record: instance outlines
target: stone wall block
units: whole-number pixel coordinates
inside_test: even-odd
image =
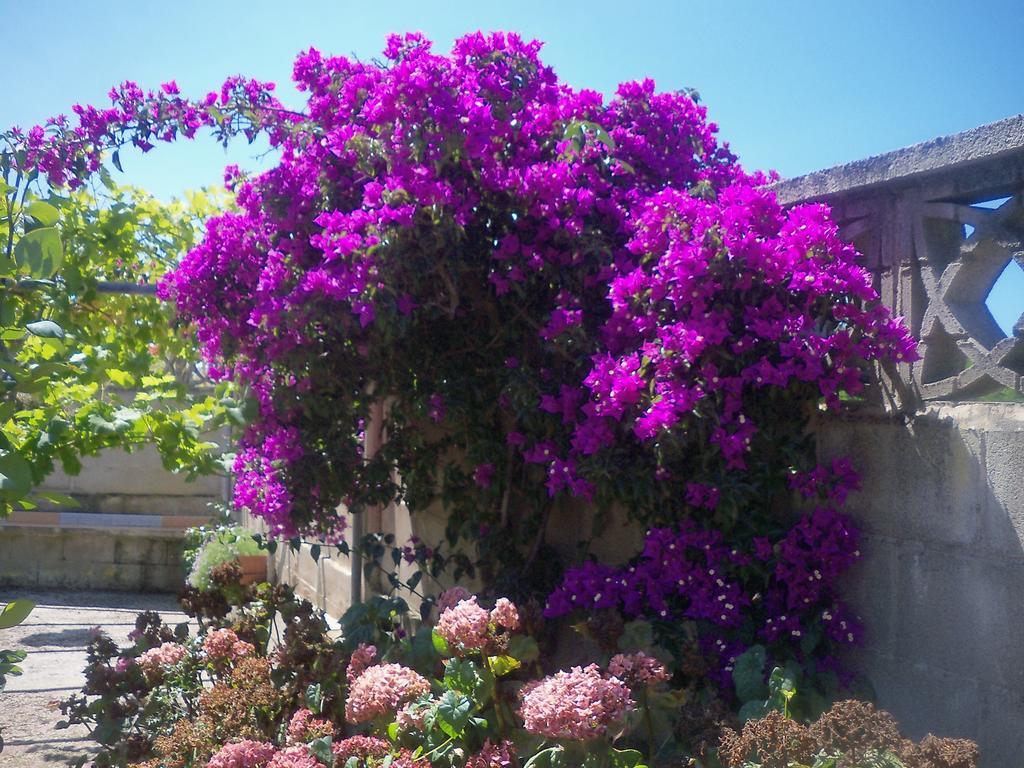
[[[977,739],[981,730],[981,706],[984,696],[978,682],[962,674],[933,669],[924,663],[873,657],[866,671],[877,693],[878,705],[896,715],[902,732],[917,741],[929,733],[948,737]]]
[[[982,761],[984,765],[997,766],[1001,768],[1024,768],[1024,729],[1020,725],[1024,720],[1024,691],[1020,688],[1007,688],[995,686],[983,690],[980,705],[980,722],[977,741],[984,746]]]
[[[977,434],[958,431],[952,424],[923,420],[914,425],[913,432],[902,424],[841,422],[826,425],[818,430],[820,455],[826,460],[842,456],[850,456],[862,478],[862,490],[850,497],[847,509],[869,533],[893,538],[954,544],[969,544],[978,537],[985,496],[981,458],[981,440]]]
[[[159,455],[154,447],[149,446],[130,453],[118,449],[104,451],[97,456],[84,458],[81,473],[71,478],[70,485],[75,493],[101,495],[113,493],[125,495],[171,495],[220,497],[222,480],[217,477],[199,478],[189,483],[183,475],[172,474],[163,468]]]
[[[869,535],[863,537],[861,542],[862,558],[844,580],[843,595],[864,623],[867,636],[867,642],[873,652],[891,656],[896,653],[896,643],[902,620],[899,609],[898,598],[900,586],[900,548],[897,540],[889,538]]]
[[[1024,560],[1024,427],[1019,431],[994,431],[985,435],[986,470],[988,487],[991,495],[991,503],[984,531],[985,544],[988,548],[1004,554],[1016,560]]]
[[[901,550],[898,603],[901,616],[896,656],[908,665],[923,664],[932,670],[954,672],[989,685],[1024,685],[1024,650],[1014,639],[1024,636],[1024,618],[1019,603],[1024,577],[1000,564],[992,564],[981,558],[963,556],[947,548],[908,543]]]

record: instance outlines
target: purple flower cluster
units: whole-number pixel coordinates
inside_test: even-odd
[[[476,33],[457,40],[449,56],[437,55],[420,35],[389,37],[385,65],[307,52],[297,58],[293,77],[309,98],[304,119],[283,118],[269,130],[282,158],[278,168],[236,185],[239,209],[211,220],[206,238],[161,288],[186,320],[193,321],[212,366],[251,385],[259,400],[259,418],[245,436],[237,462],[236,503],[264,517],[276,533],[331,526],[336,505],[380,490],[367,482],[357,441],[337,437],[362,422],[367,382],[424,382],[398,390],[412,411],[448,430],[480,418],[460,405],[460,393],[445,391],[467,366],[478,366],[476,382],[501,409],[511,451],[478,460],[472,493],[499,493],[497,478],[510,461],[536,467],[548,494],[592,498],[604,488],[598,467],[611,450],[636,450],[704,421],[709,444],[729,470],[743,470],[759,428],[748,402],[805,383],[834,406],[841,391],[859,392],[864,361],[914,358],[914,345],[902,324],[888,315],[822,206],[782,209],[759,175],[745,173],[716,137],[703,108],[685,93],[657,93],[651,80],[623,84],[607,105],[598,93],[566,87],[538,57],[540,44],[513,35]],[[493,347],[493,368],[453,355],[431,358],[430,365],[450,364],[452,375],[414,369],[423,345],[405,349],[403,361],[388,353],[420,329],[449,333],[452,322],[464,324],[468,349]],[[529,375],[543,423],[516,423],[509,393]],[[324,436],[322,413],[329,407],[339,427]],[[699,493],[700,506],[714,506],[716,488]],[[499,319],[481,338],[477,317]],[[500,320],[521,315],[530,312],[522,327]]]
[[[199,101],[184,99],[172,82],[150,93],[129,82],[111,92],[111,108],[76,107],[77,126],[60,117],[21,135],[27,161],[55,183],[75,183],[99,166],[102,151],[131,142],[142,149],[211,127],[219,137],[264,131],[281,156],[278,166],[253,178],[227,169],[238,207],[208,221],[206,236],[159,289],[194,328],[213,374],[243,383],[255,401],[255,418],[241,439],[235,466],[235,504],[265,519],[273,536],[312,532],[336,540],[345,530],[337,505],[354,510],[400,498],[412,508],[427,506],[439,492],[454,507],[479,510],[449,529],[452,540],[490,529],[506,550],[518,483],[547,495],[623,503],[638,516],[672,503],[667,519],[744,507],[728,480],[756,470],[751,459],[772,434],[772,415],[820,400],[835,407],[842,392],[859,393],[866,362],[912,360],[917,352],[906,328],[885,309],[822,205],[784,209],[765,186],[768,177],[743,171],[693,96],[658,92],[650,80],[622,84],[612,99],[566,86],[539,57],[541,43],[502,33],[461,37],[444,56],[419,34],[389,36],[383,63],[304,52],[295,61],[293,78],[307,98],[302,114],[282,109],[268,84],[234,77]],[[596,606],[621,602],[628,611],[678,612],[731,631],[749,610],[750,595],[735,573],[770,548],[781,586],[763,597],[779,610],[777,626],[799,605],[826,611],[815,564],[829,522],[793,533],[794,541],[764,540],[738,552],[715,532],[692,526],[654,531],[639,564],[668,562],[672,583],[630,574],[646,602],[600,589],[586,596]],[[389,401],[388,449],[370,460],[361,450],[369,406],[382,399]],[[454,445],[468,446],[469,476],[438,472],[439,458]],[[822,480],[812,473],[792,475],[793,489],[815,494]]]
[[[701,650],[716,664],[711,678],[729,688],[733,660],[753,641],[767,644],[783,657],[804,659],[812,651],[819,660],[829,658],[834,647],[858,644],[863,633],[857,620],[837,597],[839,579],[860,556],[857,532],[850,520],[824,502],[798,518],[789,530],[774,538],[756,537],[745,547],[727,539],[718,531],[687,520],[672,528],[658,528],[648,531],[642,553],[622,568],[589,562],[569,570],[558,588],[549,596],[545,615],[553,619],[580,610],[615,609],[632,619],[674,622],[691,619],[700,629]],[[843,460],[830,469],[816,468],[813,495],[818,498],[844,496],[859,480]],[[803,647],[804,634],[816,631],[829,641],[816,644],[810,651]]]

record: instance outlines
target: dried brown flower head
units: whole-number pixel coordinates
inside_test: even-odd
[[[818,747],[830,754],[842,754],[851,765],[861,760],[873,751],[889,751],[897,753],[905,744],[895,720],[889,713],[878,710],[870,703],[856,700],[845,700],[836,703],[809,728]]]
[[[940,738],[930,734],[917,745],[909,745],[899,755],[906,768],[977,768],[979,757],[979,749],[975,742],[963,739]]]
[[[718,757],[729,768],[741,768],[748,761],[758,762],[763,768],[788,768],[791,763],[811,763],[817,750],[816,743],[807,728],[783,716],[781,712],[771,711],[765,717],[747,721],[739,733],[727,728],[723,733]]]

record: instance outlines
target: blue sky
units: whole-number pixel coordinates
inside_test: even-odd
[[[31,125],[78,102],[103,102],[111,84],[132,78],[147,88],[175,78],[186,93],[202,94],[236,72],[278,83],[281,97],[299,103],[288,82],[294,53],[311,45],[327,52],[372,57],[381,51],[385,33],[422,30],[444,51],[455,37],[467,31],[505,29],[544,40],[544,58],[570,84],[610,93],[620,81],[651,76],[663,90],[696,87],[721,131],[748,168],[775,169],[786,177],[853,160],[1024,112],[1019,56],[1024,4],[1021,0],[962,1],[936,0],[785,1],[555,0],[409,2],[202,0],[131,4],[66,0],[0,1],[0,17],[6,30],[0,98],[0,125]],[[220,180],[222,167],[229,161],[254,169],[262,166],[253,148],[239,145],[226,154],[211,141],[160,148],[145,156],[123,152],[124,177],[165,197]],[[1005,329],[1024,311],[1024,271],[1014,267],[1014,278],[1001,281],[989,304]]]

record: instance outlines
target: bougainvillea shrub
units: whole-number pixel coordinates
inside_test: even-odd
[[[811,458],[796,445],[808,405],[860,391],[866,360],[912,358],[915,349],[903,325],[889,317],[822,206],[781,209],[760,175],[743,171],[690,94],[657,92],[650,81],[623,84],[612,99],[562,84],[538,56],[540,45],[508,34],[460,38],[446,57],[418,35],[390,37],[383,64],[306,52],[295,61],[295,80],[309,98],[304,115],[282,114],[271,134],[282,155],[278,167],[253,179],[237,179],[238,210],[211,220],[205,240],[162,287],[195,326],[212,365],[252,386],[260,414],[245,436],[236,466],[236,502],[266,519],[275,533],[334,532],[339,502],[355,509],[400,497],[414,512],[440,497],[450,513],[449,534],[478,540],[481,554],[521,568],[564,499],[576,497],[601,507],[622,503],[635,518],[666,523],[694,513],[731,526],[769,506],[794,468],[807,472]],[[387,442],[375,459],[364,461],[361,438],[372,402],[387,402]]]
[[[294,79],[307,98],[303,111],[284,110],[266,84],[234,78],[199,102],[183,98],[172,83],[151,94],[129,83],[112,92],[112,109],[77,108],[78,127],[59,120],[26,136],[26,156],[55,180],[75,182],[97,166],[103,148],[131,142],[143,148],[211,126],[220,137],[265,132],[281,157],[278,166],[254,178],[228,169],[238,208],[209,220],[205,237],[160,288],[194,327],[212,373],[248,387],[255,406],[235,463],[235,504],[265,519],[275,536],[313,534],[336,542],[344,532],[339,503],[356,513],[370,506],[399,500],[415,513],[439,502],[447,516],[449,544],[469,550],[486,582],[513,597],[550,593],[548,616],[605,608],[665,629],[677,656],[697,659],[693,674],[729,689],[733,662],[751,647],[764,647],[777,662],[796,661],[816,679],[835,669],[835,649],[856,641],[861,630],[837,597],[838,578],[858,556],[855,530],[839,509],[855,476],[846,464],[818,468],[807,417],[861,391],[871,363],[912,360],[917,353],[906,328],[885,309],[823,206],[780,207],[762,174],[746,172],[721,141],[692,92],[660,93],[650,80],[623,84],[611,98],[563,84],[539,58],[540,44],[506,33],[463,37],[443,56],[420,35],[391,36],[380,63],[305,52],[295,62]],[[622,552],[623,568],[590,562],[562,576],[545,548],[545,534],[569,505],[588,505],[599,516],[615,507],[650,528],[643,553]],[[373,458],[362,453],[374,408],[383,411],[386,440]],[[802,495],[810,510],[796,513]]]

